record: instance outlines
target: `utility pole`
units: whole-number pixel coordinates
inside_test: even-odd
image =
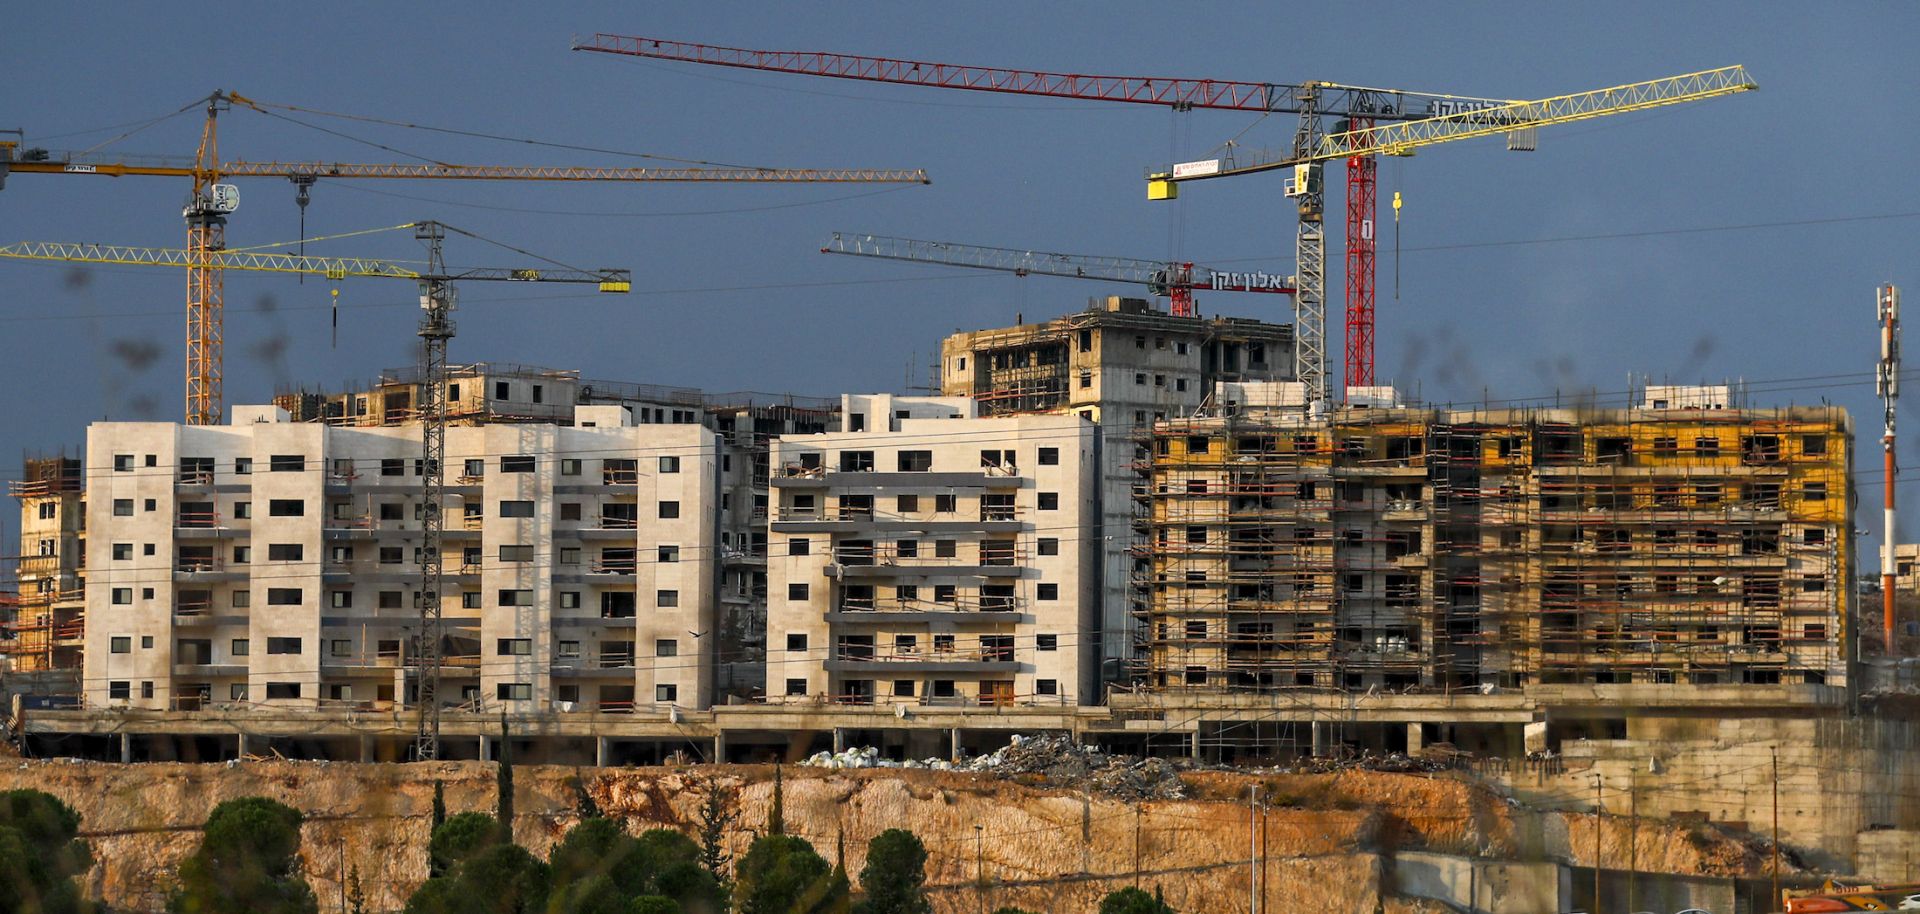
[[[1260,875],[1258,849],[1259,822],[1257,794],[1258,785],[1249,785],[1249,909],[1252,914],[1260,914],[1260,903],[1258,888]]]
[[[986,882],[984,874],[984,857],[983,826],[975,823],[974,828],[976,835],[976,876],[979,898],[979,908],[980,914],[986,914]]]
[[[1637,785],[1630,771],[1629,776],[1629,825],[1630,829],[1629,846],[1629,863],[1627,896],[1628,908],[1629,912],[1638,911],[1636,885],[1637,877]]]
[[[1596,772],[1594,780],[1595,795],[1594,812],[1594,833],[1593,862],[1594,880],[1592,914],[1600,914],[1602,906],[1601,901],[1601,890],[1602,882],[1601,865],[1602,841],[1601,832],[1603,811],[1602,806],[1602,777]]]
[[[1137,889],[1140,883],[1142,861],[1141,854],[1141,826],[1142,807],[1136,801],[1135,810],[1134,847],[1134,869],[1133,887]]]
[[[1771,868],[1771,893],[1770,906],[1781,904],[1780,874],[1779,798],[1779,787],[1777,746],[1770,747],[1772,775],[1772,831]]]
[[[1882,441],[1885,467],[1884,527],[1881,568],[1885,654],[1889,657],[1895,656],[1896,619],[1895,574],[1897,460],[1895,446],[1896,410],[1899,387],[1900,352],[1899,293],[1896,286],[1889,284],[1879,288],[1876,295],[1878,316],[1881,326],[1881,350],[1876,373],[1876,393],[1883,399],[1885,428]]]

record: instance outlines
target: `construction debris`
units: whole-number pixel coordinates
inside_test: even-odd
[[[1188,791],[1178,775],[1192,763],[1109,754],[1094,746],[1077,744],[1065,735],[1014,736],[1007,745],[988,754],[958,763],[937,759],[896,761],[882,757],[874,747],[850,748],[837,753],[820,752],[802,762],[807,766],[835,769],[900,768],[967,771],[1004,777],[1039,776],[1047,783],[1075,787],[1126,800],[1170,800],[1186,798]]]

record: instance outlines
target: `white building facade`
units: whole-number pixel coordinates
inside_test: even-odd
[[[1096,702],[1100,612],[1100,470],[1097,426],[1078,415],[974,418],[974,402],[966,397],[916,398],[877,395],[843,398],[845,432],[787,437],[775,442],[771,463],[774,504],[768,559],[767,696],[772,702],[916,705],[1086,704]]]
[[[422,481],[420,425],[343,428],[295,421],[274,407],[235,407],[232,425],[203,427],[151,422],[100,422],[88,429],[88,565],[98,572],[88,588],[84,693],[88,706],[188,710],[224,706],[395,708],[409,704],[419,622]],[[637,425],[623,406],[589,406],[576,409],[573,424],[494,424],[448,429],[443,544],[443,701],[483,709],[563,712],[705,707],[711,700],[720,450],[716,435],[698,425]]]

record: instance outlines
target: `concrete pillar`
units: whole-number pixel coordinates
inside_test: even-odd
[[[483,735],[478,738],[478,756],[480,761],[491,761],[491,753],[490,740]]]
[[[124,732],[120,734],[120,761],[124,764],[130,764],[132,759],[131,740],[130,734]]]
[[[846,747],[846,736],[844,728],[834,727],[832,733],[832,742],[833,752],[838,753],[845,751]]]
[[[237,758],[244,758],[250,754],[249,736],[243,732],[238,734],[237,739]]]
[[[1316,720],[1311,722],[1311,753],[1313,757],[1324,757],[1330,754],[1330,735],[1328,725],[1321,721]]]
[[[1408,722],[1406,726],[1406,737],[1407,755],[1412,758],[1421,757],[1424,751],[1423,726],[1420,722]]]
[[[950,751],[949,756],[951,761],[958,762],[960,759],[962,743],[962,728],[955,727],[950,730]]]
[[[727,744],[724,731],[716,730],[713,740],[713,763],[722,764],[727,761]]]
[[[1196,722],[1196,727],[1190,737],[1190,756],[1196,760],[1200,760],[1202,756],[1202,747],[1200,725]]]
[[[595,738],[595,767],[606,767],[609,761],[610,753],[610,740],[604,736]],[[716,743],[719,741],[716,736]]]
[[[361,735],[358,740],[359,757],[362,763],[371,763],[375,761],[374,745],[373,738],[367,735]]]

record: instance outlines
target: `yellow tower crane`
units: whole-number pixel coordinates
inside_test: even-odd
[[[1379,155],[1410,156],[1423,147],[1483,136],[1507,135],[1510,150],[1532,151],[1537,128],[1708,99],[1757,89],[1743,67],[1734,66],[1530,101],[1460,101],[1429,106],[1436,116],[1376,125],[1371,121],[1353,117],[1334,122],[1335,131],[1325,131],[1325,114],[1316,99],[1359,93],[1392,94],[1392,90],[1370,89],[1322,82],[1305,84],[1297,95],[1300,117],[1291,149],[1252,152],[1236,146],[1224,157],[1162,166],[1148,171],[1148,199],[1174,200],[1180,183],[1292,168],[1283,192],[1296,201],[1299,214],[1297,234],[1296,341],[1299,379],[1307,384],[1309,397],[1326,403],[1330,396],[1325,343],[1325,263],[1322,166],[1331,161],[1361,162]],[[1370,304],[1364,314],[1348,313],[1349,363],[1359,349],[1370,367],[1372,358],[1373,317]],[[1367,270],[1371,271],[1371,236],[1369,232]],[[1365,217],[1371,219],[1372,204],[1369,198]],[[1395,196],[1396,219],[1401,204]]]
[[[330,258],[252,251],[229,251],[202,245],[182,250],[103,245],[30,242],[0,247],[0,257],[42,261],[184,268],[203,278],[228,269],[331,277],[367,277],[413,280],[419,284],[423,314],[417,333],[422,339],[424,391],[420,631],[414,655],[417,663],[415,702],[420,714],[413,757],[427,761],[438,757],[441,708],[440,693],[442,647],[441,620],[443,581],[441,550],[444,508],[445,434],[447,410],[447,343],[454,335],[455,281],[478,281],[586,283],[596,285],[601,292],[626,293],[632,288],[629,270],[582,270],[566,267],[446,269],[441,246],[447,232],[478,236],[434,221],[406,224],[428,248],[425,270],[367,258]]]
[[[272,177],[292,180],[303,215],[311,185],[322,179],[402,179],[586,182],[863,183],[929,184],[924,170],[759,168],[728,166],[653,168],[465,165],[440,163],[370,164],[316,162],[221,162],[218,151],[217,115],[237,105],[262,111],[264,104],[227,91],[216,91],[205,99],[206,118],[197,154],[190,160],[165,159],[119,160],[21,147],[20,141],[0,141],[0,188],[11,174],[186,177],[192,179],[192,190],[182,214],[187,223],[186,423],[195,425],[218,424],[223,412],[223,270],[232,266],[218,254],[225,249],[225,224],[240,202],[236,186],[220,182],[230,178]]]

